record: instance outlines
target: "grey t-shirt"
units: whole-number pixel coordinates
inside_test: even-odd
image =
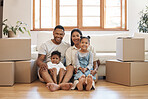
[[[57,51],[61,52],[61,62],[64,63],[64,59],[67,48],[71,47],[70,46],[69,44],[63,41],[58,45],[54,44],[51,40],[49,40],[47,41],[40,46],[39,50],[39,54],[47,55],[46,56],[45,62],[50,62],[51,60],[51,54],[52,52],[57,50]]]

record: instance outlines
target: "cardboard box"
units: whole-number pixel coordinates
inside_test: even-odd
[[[14,62],[0,62],[0,86],[12,86],[14,83]]]
[[[121,84],[129,86],[142,85],[148,84],[148,61],[142,62],[123,62],[115,60],[109,60],[111,61],[107,61],[106,66],[106,80],[110,82]]]
[[[145,59],[145,52],[144,54],[145,50],[145,42],[144,38],[130,38],[126,37],[128,38],[118,38],[116,44],[116,58],[117,60],[126,61],[144,61]]]
[[[5,61],[20,60],[30,60],[31,58],[31,39],[25,38],[3,38],[5,39],[1,38],[0,41],[0,61]]]
[[[35,80],[37,79],[37,68],[35,62],[35,60],[31,60],[29,61],[16,61],[15,64],[15,82],[18,83],[30,83]]]

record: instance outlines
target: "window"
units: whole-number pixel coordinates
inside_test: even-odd
[[[71,30],[74,28],[78,28],[82,30],[92,30],[90,31],[97,30],[125,30],[127,29],[126,6],[126,0],[34,0],[33,3],[33,30],[53,30],[53,29],[56,25],[60,24],[65,27],[66,30]]]

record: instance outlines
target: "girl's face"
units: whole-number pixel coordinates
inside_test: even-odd
[[[82,50],[87,50],[87,49],[90,44],[87,38],[83,38],[80,43],[80,46]]]
[[[51,62],[54,64],[58,64],[60,61],[60,59],[58,55],[53,55],[51,58]]]
[[[79,32],[75,31],[76,32],[73,32],[72,36],[72,40],[74,44],[75,45],[80,43],[80,38],[81,34],[80,36]]]

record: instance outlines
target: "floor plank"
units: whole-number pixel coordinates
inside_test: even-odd
[[[75,90],[65,91],[61,90],[53,92],[51,92],[46,88],[44,83],[39,82],[38,80],[30,84],[15,84],[14,86],[10,87],[0,87],[0,99],[57,99],[55,98],[62,99],[148,99],[148,85],[140,86],[130,87],[116,84],[107,82],[104,80],[98,80],[98,82],[96,84],[96,90],[88,91],[79,91]]]

